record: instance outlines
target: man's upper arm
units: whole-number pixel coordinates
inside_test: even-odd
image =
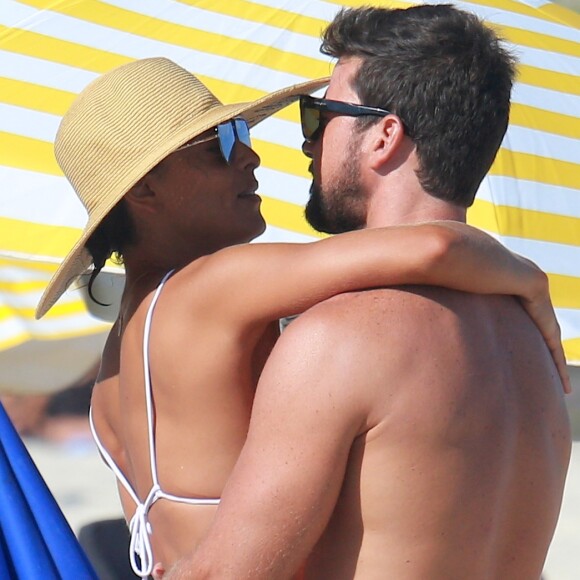
[[[319,305],[292,323],[282,336],[265,367],[257,390],[247,442],[224,493],[213,527],[196,554],[196,575],[203,569],[211,570],[207,577],[232,578],[283,578],[297,569],[311,550],[328,522],[340,490],[352,441],[365,427],[367,402],[360,384],[365,369],[358,369],[357,344],[340,328],[343,323],[335,317],[336,306]]]

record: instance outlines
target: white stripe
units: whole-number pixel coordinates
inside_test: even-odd
[[[18,291],[4,291],[0,292],[0,302],[2,305],[17,309],[25,308],[30,309],[30,308],[34,309],[41,298],[42,292],[36,291]],[[22,282],[22,277],[17,281]]]
[[[580,58],[552,50],[549,45],[544,49],[537,46],[533,47],[510,43],[510,46],[514,47],[514,53],[520,63],[546,70],[564,73],[573,76],[575,71],[578,71],[580,67]]]
[[[60,116],[0,102],[0,131],[36,139],[50,143],[54,142],[62,117]],[[276,118],[268,118],[265,123],[261,123],[252,129],[252,137],[268,142],[284,146],[301,147],[303,139],[299,123]],[[298,108],[297,103],[291,106]]]
[[[10,104],[0,102],[0,130],[10,133],[53,143],[62,117],[60,116]],[[299,123],[272,117],[252,129],[252,137],[275,144],[300,149],[302,145],[303,139]],[[325,89],[321,89],[314,94],[321,94]],[[294,103],[291,107],[295,107],[298,112],[298,104]]]
[[[0,183],[6,184],[2,192],[1,211],[2,217],[47,225],[83,228],[87,221],[87,213],[72,188],[65,178],[21,170],[0,165]]]
[[[501,206],[518,207],[524,209],[544,212],[559,215],[580,218],[580,205],[577,201],[580,197],[580,190],[544,184],[537,182],[512,177],[496,176],[487,176],[482,183],[477,194],[477,198]]]
[[[567,26],[553,22],[547,14],[543,14],[538,11],[537,17],[529,16],[504,9],[500,9],[462,1],[458,1],[453,4],[475,13],[487,21],[504,26],[519,28],[525,31],[536,32],[542,34],[576,42],[580,42],[580,33],[572,26]],[[446,0],[429,0],[430,3],[447,3]],[[530,2],[526,1],[521,3],[525,6]]]
[[[314,241],[318,238],[293,232],[272,226],[268,226],[264,233],[253,241],[253,243],[259,242],[260,243],[266,242],[303,243]]]
[[[0,0],[0,24],[12,28],[32,29],[39,25],[42,20],[46,18],[46,11],[26,6],[14,0]]]
[[[70,334],[107,332],[111,326],[98,320],[87,314],[63,317],[52,317],[43,319],[39,321],[15,316],[4,319],[0,325],[0,342],[4,342],[11,339],[15,338],[24,333],[40,338],[48,338],[64,334]]]
[[[62,262],[62,258],[54,258],[54,257],[38,255],[15,251],[8,251],[4,249],[0,248],[0,258],[13,259],[18,260],[29,261],[39,263],[55,264],[59,264]]]
[[[131,0],[118,0],[109,4],[125,8],[137,13],[184,26],[190,26],[194,35],[197,29],[246,40],[323,60],[328,59],[319,53],[320,42],[318,38],[251,21],[198,8],[177,4],[163,0],[148,3]],[[28,29],[64,40],[107,50],[114,46],[123,47],[121,54],[132,55],[130,47],[136,41],[140,43],[146,39],[47,10],[39,11],[8,0],[3,0],[0,4],[0,23],[10,27]],[[464,2],[456,3],[484,18],[490,22],[532,31],[580,43],[580,33],[574,28],[550,22],[540,15],[536,18],[490,7],[474,5]],[[553,70],[577,70],[578,58],[543,50],[520,46],[521,59],[523,63]],[[341,7],[321,2],[317,3],[307,2],[268,2],[263,5],[280,8],[298,14],[306,14],[306,7],[316,7],[315,14],[309,14],[329,22]]]
[[[60,116],[16,106],[0,102],[0,131],[22,136],[41,140],[52,143],[56,135],[61,118]]]
[[[329,22],[333,19],[335,14],[340,10],[341,6],[335,4],[322,1],[312,0],[251,0],[253,4],[257,4],[271,8],[275,8],[299,15],[324,20]]]
[[[303,208],[308,200],[311,180],[284,173],[264,167],[260,167],[256,173],[260,184],[259,189],[260,194],[282,201],[294,204]]]
[[[573,116],[580,110],[580,97],[570,94],[518,82],[514,84],[511,97],[513,103],[518,103],[561,114]]]
[[[539,267],[549,273],[580,278],[580,247],[543,241],[533,240],[514,237],[493,235],[500,241],[511,250],[528,258],[535,262]]]
[[[4,290],[0,291],[0,303],[19,308],[35,308],[43,294],[44,288],[25,291],[9,290]],[[70,286],[59,299],[58,303],[62,305],[71,305],[80,302],[84,303],[86,295],[83,288]],[[13,269],[8,278],[2,277],[2,281],[9,281],[21,283],[27,281],[34,276],[34,272],[28,271],[24,266],[23,268]],[[45,280],[34,280],[48,282],[51,276],[47,276]]]
[[[304,77],[276,70],[252,63],[246,63],[230,58],[204,53],[190,49],[182,48],[135,37],[136,44],[129,57],[137,59],[162,55],[194,73],[267,92],[271,92],[309,79]],[[100,74],[69,66],[0,50],[0,76],[75,93],[79,92]]]
[[[214,33],[230,38],[235,38],[297,54],[317,54],[320,42],[318,38],[294,32],[278,27],[271,26],[267,24],[211,11],[211,7],[207,9],[178,4],[170,0],[155,0],[155,2],[135,2],[135,0],[109,0],[107,4],[138,12],[147,16],[171,23],[190,27],[193,35],[198,30]]]
[[[282,119],[271,117],[251,129],[251,135],[252,139],[257,139],[279,145],[296,149],[300,149],[303,141],[300,124],[295,122],[289,121]],[[298,109],[298,103],[289,105]]]
[[[0,212],[3,217],[33,223],[57,227],[63,226],[83,229],[87,220],[86,211],[69,184],[64,177],[60,177],[22,170],[0,165],[0,183],[7,185],[0,200]],[[305,205],[308,200],[308,193],[311,181],[306,179],[261,166],[255,173],[260,184],[259,192],[267,196],[301,206]],[[305,167],[308,162],[305,157]]]
[[[47,87],[75,93],[79,92],[91,81],[100,74],[72,67],[19,54],[0,50],[0,76]]]
[[[580,337],[580,310],[576,309],[565,309],[555,308],[556,314],[561,326],[562,340],[567,340]]]
[[[250,65],[231,58],[218,56],[144,38],[112,29],[96,25],[61,15],[54,15],[35,25],[34,29],[41,33],[105,50],[111,50],[111,46],[122,47],[122,54],[134,58],[141,58],[163,54],[185,67],[204,75],[242,84],[266,91],[272,91],[282,86],[299,82],[305,78],[254,65]],[[68,67],[38,61],[34,64],[26,61],[37,60],[5,52],[8,62],[0,64],[5,70],[10,60],[14,62],[13,71],[0,70],[0,75],[35,82],[62,89],[77,92],[97,75],[85,72],[88,76],[77,81],[68,78],[71,73],[65,72]],[[536,49],[519,46],[518,50],[524,63],[559,71],[579,70],[579,59]],[[549,107],[555,95],[551,95],[544,99],[544,107],[540,104],[533,105],[563,112],[575,110],[573,101],[556,109]],[[318,53],[318,40],[315,46],[301,52],[324,61],[328,58]],[[210,22],[219,23],[221,16],[215,15],[207,17],[208,27]],[[264,27],[251,23],[250,29],[253,35]],[[528,102],[524,96],[518,97],[520,90],[514,94],[514,101]],[[37,12],[29,8],[31,14]],[[288,33],[290,38],[295,33]],[[46,71],[38,70],[46,67]],[[304,35],[294,35],[298,38]]]
[[[515,125],[510,125],[502,143],[502,147],[508,150],[516,152],[520,152],[573,163],[580,163],[580,139],[576,139],[536,130]],[[578,169],[580,172],[580,164]]]
[[[20,283],[35,282],[48,282],[51,276],[50,272],[28,268],[24,262],[22,266],[8,265],[0,266],[0,279],[4,282],[16,282]],[[41,292],[35,290],[36,296],[39,300]],[[12,294],[14,292],[10,290],[6,290],[0,292],[0,293],[5,292]]]
[[[163,55],[173,60],[185,68],[211,77],[229,81],[268,92],[306,80],[306,77],[282,72],[254,63],[246,63],[230,58],[154,40],[58,14],[53,14],[48,18],[49,11],[43,11],[45,18],[34,25],[33,31],[49,36],[113,52],[136,59]],[[50,70],[43,73],[37,66],[32,77],[35,82],[67,90],[72,90],[69,85],[61,86],[59,81],[62,74],[51,74]],[[2,75],[23,80],[27,73],[15,67],[15,75],[7,74]],[[258,27],[253,23],[250,28],[253,35]],[[295,33],[287,33],[290,37]]]
[[[550,5],[552,3],[547,1],[541,0],[525,0],[525,4],[526,4],[538,9],[546,5]]]
[[[54,142],[62,116],[55,115],[0,102],[0,131],[44,141],[50,144]],[[270,118],[253,128],[251,134],[253,138],[283,146],[299,149],[302,145],[303,139],[299,123],[276,118]]]

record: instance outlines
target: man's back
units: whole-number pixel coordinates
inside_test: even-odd
[[[302,333],[324,321],[326,333],[336,335],[336,344],[325,342],[325,348],[337,347],[338,373],[350,383],[356,398],[367,407],[367,421],[351,448],[342,489],[328,526],[309,560],[308,578],[482,579],[487,578],[538,578],[557,520],[570,450],[570,432],[560,381],[542,338],[516,301],[510,298],[476,296],[434,288],[411,288],[404,290],[380,290],[340,296],[314,308],[292,330]]]

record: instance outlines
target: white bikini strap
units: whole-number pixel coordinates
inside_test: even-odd
[[[149,361],[149,340],[152,317],[155,306],[165,283],[169,277],[173,274],[174,270],[170,270],[162,279],[155,292],[146,316],[143,339],[143,364],[145,384],[145,390],[147,413],[148,431],[150,462],[151,473],[153,484],[153,488],[159,488],[156,460],[156,452],[154,432],[154,415],[153,402]]]

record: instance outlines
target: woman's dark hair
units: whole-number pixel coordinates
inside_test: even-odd
[[[98,304],[106,306],[95,298],[92,292],[92,288],[94,281],[108,259],[112,258],[115,263],[123,264],[123,253],[127,246],[135,241],[135,228],[124,199],[121,199],[106,216],[101,223],[88,239],[85,245],[92,257],[94,266],[88,284],[88,293],[91,299]]]

